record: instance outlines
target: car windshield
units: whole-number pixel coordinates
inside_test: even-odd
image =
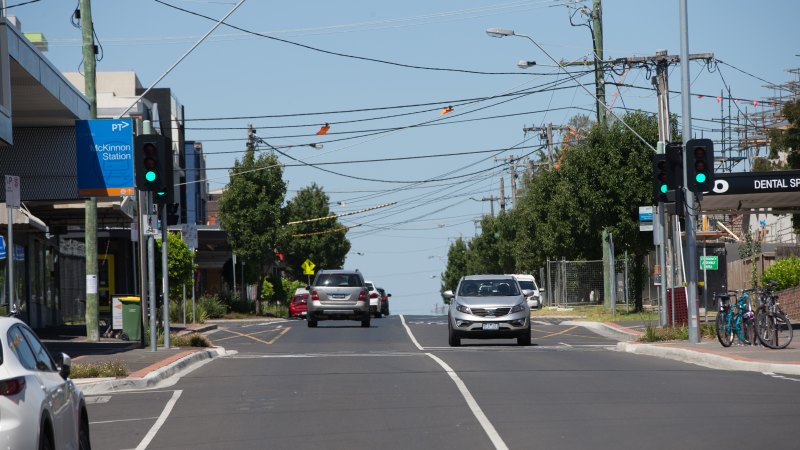
[[[463,296],[515,296],[520,295],[517,285],[512,279],[495,279],[493,280],[465,280],[460,284],[458,295]]]
[[[321,286],[357,287],[362,286],[359,276],[355,274],[339,273],[333,273],[331,274],[318,274],[317,278],[314,285]]]

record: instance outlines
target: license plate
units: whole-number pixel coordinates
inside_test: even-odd
[[[301,316],[305,316],[307,315],[307,311],[302,311],[301,314]]]
[[[346,296],[346,294],[331,294],[329,295],[331,299],[344,299]]]
[[[499,330],[499,324],[497,323],[484,323],[482,327],[483,330]]]

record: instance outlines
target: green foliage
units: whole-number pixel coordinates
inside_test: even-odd
[[[262,280],[266,278],[275,258],[275,250],[281,225],[281,206],[285,198],[286,186],[282,177],[283,169],[276,155],[261,153],[256,159],[255,150],[249,145],[241,162],[237,160],[230,172],[230,182],[219,201],[220,226],[227,232],[233,252],[246,261],[246,266],[257,269],[259,274],[257,284],[260,288]]]
[[[288,307],[289,306],[266,302],[262,302],[261,309],[263,315],[271,317],[288,317]]]
[[[345,258],[351,247],[344,226],[336,219],[300,223],[286,226],[282,234],[279,249],[284,254],[287,271],[293,279],[305,278],[301,266],[306,259],[310,259],[316,265],[316,269],[335,269],[343,266]],[[288,201],[283,211],[284,223],[300,221],[330,216],[329,198],[317,184],[312,184],[298,191],[295,197]]]
[[[195,308],[197,315],[196,320],[193,320],[192,313],[193,315],[193,309],[191,299],[187,299],[186,306],[186,319],[187,323],[205,323],[209,316],[208,312],[205,304],[196,300],[195,303]],[[183,306],[182,302],[178,302],[172,301],[169,307],[170,321],[173,323],[178,323],[183,321]],[[223,312],[225,308],[224,305],[220,305],[223,309]]]
[[[196,300],[196,303],[198,307],[198,319],[201,319],[201,315],[200,311],[204,311],[207,316],[207,318],[212,319],[220,318],[224,317],[227,312],[227,307],[220,298],[219,296],[215,295],[211,296],[205,295]]]
[[[182,298],[183,285],[185,284],[189,290],[192,287],[194,282],[192,261],[193,253],[182,239],[180,232],[168,232],[167,237],[168,267],[169,281],[170,299],[174,301]],[[156,239],[156,252],[159,256],[161,252],[162,239]],[[156,266],[156,278],[160,279],[161,275],[161,265],[159,262]]]
[[[783,105],[782,114],[788,123],[788,127],[774,128],[770,129],[769,133],[770,141],[770,158],[776,158],[778,151],[788,151],[787,162],[788,169],[800,169],[800,100],[792,100]],[[794,233],[800,233],[800,214],[793,214],[792,218]]]
[[[266,279],[262,281],[261,296],[261,300],[265,301],[269,301],[273,300],[275,294],[275,290],[271,281]]]
[[[109,362],[93,363],[88,363],[84,364],[80,363],[72,363],[70,371],[70,379],[107,377],[125,377],[129,375],[129,371],[124,362],[118,361],[107,361]]]
[[[640,342],[656,342],[667,341],[688,340],[689,336],[689,332],[688,327],[684,326],[672,327],[665,327],[661,328],[652,326],[652,323],[648,323],[643,334],[638,340]],[[712,339],[716,339],[716,332],[714,324],[701,324],[700,331],[701,338]]]
[[[790,257],[778,261],[764,271],[761,279],[764,284],[770,280],[775,280],[778,284],[777,290],[787,289],[800,286],[800,257]]]
[[[291,280],[286,277],[281,278],[281,283],[283,290],[284,296],[281,298],[288,304],[297,289],[308,285],[305,281],[297,280]]]
[[[464,276],[468,274],[467,269],[467,245],[463,239],[459,237],[451,244],[448,253],[447,265],[445,271],[441,276],[441,282],[440,293],[449,290],[455,290],[460,279]],[[446,298],[445,303],[450,302]]]
[[[170,345],[176,347],[203,347],[205,348],[213,346],[208,337],[202,334],[196,333],[188,333],[190,334],[176,335],[170,335]]]

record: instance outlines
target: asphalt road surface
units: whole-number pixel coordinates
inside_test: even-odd
[[[464,339],[462,348],[448,348],[445,316],[392,316],[372,321],[371,329],[361,329],[358,322],[323,322],[313,330],[300,320],[266,323],[224,324],[209,337],[233,354],[201,365],[167,388],[88,397],[93,448],[98,449],[452,449],[661,449],[796,448],[798,444],[791,434],[800,419],[800,378],[770,376],[758,373],[718,371],[678,362],[613,351],[615,342],[580,327],[561,325],[558,319],[533,322],[533,346],[517,347],[514,340],[481,341]]]

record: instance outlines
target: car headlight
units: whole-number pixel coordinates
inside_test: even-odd
[[[472,314],[471,309],[468,307],[462,304],[457,303],[456,306],[456,310],[463,313],[468,314]]]
[[[526,303],[522,302],[515,305],[511,308],[510,313],[514,313],[522,311],[524,311],[526,306]]]

